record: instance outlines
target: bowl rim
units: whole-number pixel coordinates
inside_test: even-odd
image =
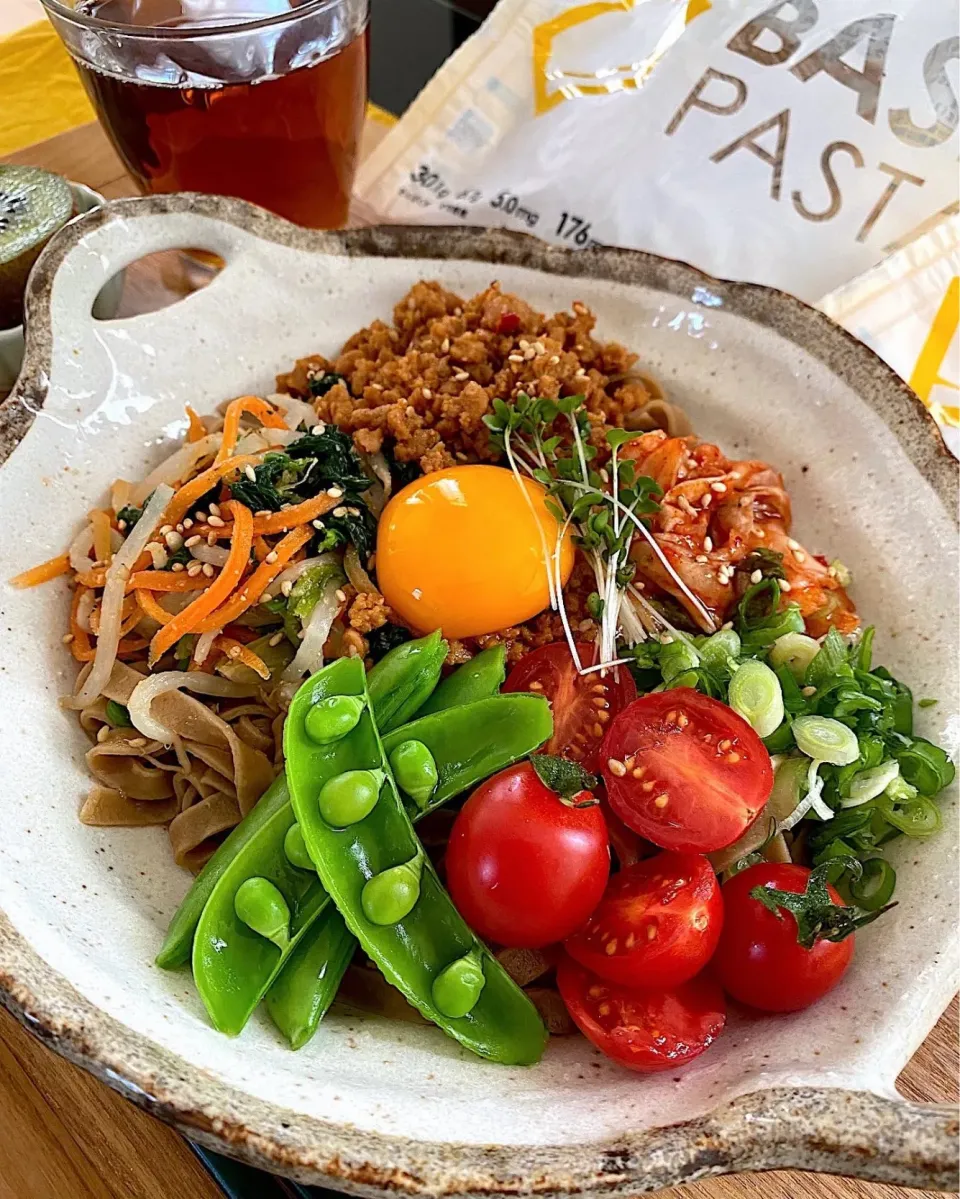
[[[701,1117],[607,1141],[563,1146],[489,1146],[411,1140],[288,1112],[219,1081],[104,1014],[43,960],[0,912],[0,1002],[46,1044],[197,1141],[269,1170],[359,1194],[404,1193],[428,1196],[534,1194],[630,1195],[718,1173],[793,1167],[945,1190],[957,1189],[958,1114],[952,1106],[918,1105],[866,1092],[823,1087],[783,1087],[743,1094]],[[641,284],[709,303],[720,296],[725,310],[776,330],[836,374],[879,414],[956,523],[960,470],[926,407],[890,367],[829,317],[792,296],[762,285],[718,281],[683,263],[628,249],[569,251],[511,231],[438,227],[372,227],[333,232],[308,231],[239,200],[185,194],[110,201],[71,222],[49,242],[35,267],[26,293],[27,343],[23,369],[12,394],[0,406],[0,468],[21,441],[46,397],[52,360],[51,293],[60,264],[90,231],[109,221],[186,213],[220,220],[272,242],[315,253],[342,256],[472,260],[529,267],[550,274]]]

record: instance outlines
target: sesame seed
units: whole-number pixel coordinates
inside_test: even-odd
[[[104,723],[98,731],[97,736],[97,742],[103,742],[110,734],[110,727]]]
[[[311,523],[314,528],[321,531],[325,527],[323,521],[319,519],[314,519]]]
[[[560,359],[559,355],[555,354],[550,356],[549,361],[548,359],[550,365],[555,365],[559,363]]]
[[[147,745],[147,738],[141,736],[130,739],[128,743],[131,748],[141,748]]]
[[[227,652],[230,658],[235,659],[240,656],[241,651],[239,646],[231,646]]]
[[[468,380],[470,376],[467,372],[463,370],[459,370],[454,374],[454,379],[462,382]]]
[[[329,498],[340,498],[344,494],[342,489],[335,486],[333,486],[327,489],[326,493]]]
[[[660,643],[666,645],[673,643],[673,636],[669,633],[665,632],[660,634],[659,639]]]
[[[791,584],[785,579],[781,579],[783,580],[779,580],[779,587],[781,592],[790,592],[792,589]]]
[[[183,520],[182,524],[184,530],[188,530],[193,527],[194,523],[193,519],[188,517]]]
[[[74,640],[74,636],[71,632],[63,635],[62,640],[61,638],[63,644],[68,645]]]
[[[342,604],[342,603],[346,602],[346,593],[341,589],[337,589],[335,592],[335,596],[338,602]]]
[[[360,516],[360,510],[355,507],[351,506],[347,508],[348,513],[353,516]]]
[[[787,545],[791,550],[795,551],[801,548],[800,544],[796,540],[792,538],[787,538]]]
[[[183,546],[184,540],[181,534],[174,531],[166,532],[164,539],[168,548],[176,551]]]
[[[182,523],[178,523],[175,527],[177,533],[181,534],[185,531],[185,527]]]
[[[695,510],[685,496],[681,494],[678,498],[678,505],[688,516],[695,516],[696,514]]]
[[[202,510],[197,510],[195,513],[195,520],[200,523],[205,523],[207,520],[207,513]]]
[[[209,509],[210,513],[214,516],[220,516],[220,508],[218,504],[212,501],[209,505]]]
[[[712,493],[706,492],[701,498],[700,503],[701,507],[705,509],[709,507],[712,502]]]
[[[534,343],[534,347],[538,356],[543,356],[546,352],[543,342],[538,341]]]
[[[817,687],[811,685],[807,685],[801,689],[801,693],[804,697],[808,697],[816,694]]]
[[[333,516],[339,518],[345,516],[347,513],[347,508],[341,505],[333,509]]]
[[[695,556],[695,560],[699,563],[706,563],[710,560],[706,554],[700,554]]]
[[[441,353],[445,354],[449,352],[450,346],[450,341],[449,337],[445,337],[441,343],[440,349]]]
[[[211,563],[204,563],[202,566],[202,572],[205,577],[212,578],[215,573],[215,569]]]
[[[717,481],[710,484],[712,491],[719,494],[725,493],[727,490],[727,486],[723,482]]]
[[[215,532],[209,532],[206,537],[207,545],[212,547],[216,545],[217,540],[217,536]]]
[[[800,564],[804,563],[806,560],[806,554],[802,550],[794,551],[795,560]]]
[[[189,577],[195,577],[201,573],[203,563],[199,562],[192,562],[187,568],[187,573]]]
[[[289,597],[290,594],[293,588],[293,582],[290,580],[285,580],[281,585],[281,592],[284,597]]]
[[[265,604],[271,602],[275,597],[272,592],[264,591],[261,595],[259,602]]]
[[[269,639],[268,644],[271,647],[275,647],[280,644],[284,637],[284,632],[278,632]]]
[[[428,400],[432,399],[433,394],[431,389],[424,387],[421,390],[422,397]]]
[[[657,808],[663,808],[667,806],[669,799],[665,793],[655,797],[654,804]]]
[[[265,562],[268,564],[272,564],[276,562],[278,558],[277,551],[271,550],[265,557]]]
[[[214,528],[221,528],[225,527],[225,522],[219,517],[215,515],[210,515],[208,520],[209,525]]]
[[[751,583],[756,584],[761,582],[763,577],[762,572],[759,568],[751,572],[750,579]]]
[[[185,568],[183,563],[176,562],[171,566],[172,571],[176,573],[184,572]]]
[[[594,622],[590,619],[584,619],[579,622],[578,627],[579,631],[585,632],[592,628]]]
[[[508,356],[508,361],[515,363],[522,363],[524,359],[522,354],[512,354]]]
[[[713,542],[711,536],[706,536],[703,541],[703,548],[704,552],[708,553],[712,552],[713,548]]]
[[[325,432],[326,428],[325,424],[321,423],[318,423],[311,428],[311,434],[317,436],[321,436]]]
[[[161,526],[159,530],[160,535],[164,536],[168,533],[173,532],[173,526],[169,524],[164,524],[166,525]]]
[[[528,347],[524,352],[524,360],[529,361],[533,360],[537,355],[537,351],[532,347]]]
[[[186,548],[190,548],[193,546],[201,543],[203,539],[200,535],[194,535],[186,539],[183,544]]]
[[[256,475],[253,466],[248,463],[244,468],[244,473],[247,479],[252,482],[256,482]]]
[[[624,777],[626,773],[626,767],[623,762],[613,758],[609,758],[607,762],[608,770],[616,777]]]
[[[765,530],[759,528],[755,530],[757,538],[765,538],[766,534]]]
[[[127,522],[121,519],[117,521],[118,530],[125,531],[127,528]]]

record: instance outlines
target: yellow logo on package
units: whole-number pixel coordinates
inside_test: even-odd
[[[575,6],[533,29],[533,75],[535,112],[538,116],[550,111],[567,100],[589,96],[604,96],[627,90],[635,90],[652,70],[675,37],[665,37],[651,55],[640,62],[583,72],[553,69],[549,66],[556,38],[561,34],[600,17],[633,10],[638,0],[595,0],[591,3]],[[682,24],[676,35],[697,16],[710,9],[713,0],[678,0],[678,7],[683,9]]]
[[[960,428],[960,405],[941,403],[935,392],[936,388],[944,388],[955,392],[960,391],[960,380],[946,378],[941,373],[947,361],[951,347],[960,330],[960,277],[954,276],[948,286],[910,377],[909,384],[940,425]]]

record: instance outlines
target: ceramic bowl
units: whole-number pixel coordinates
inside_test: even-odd
[[[20,325],[9,329],[0,329],[0,396],[12,388],[21,367],[24,351],[24,326]],[[123,278],[119,276],[108,281],[95,303],[94,312],[99,319],[110,319],[116,315],[122,294]],[[105,200],[101,194],[81,184],[70,183],[74,197],[75,209],[78,216],[104,204]]]
[[[187,975],[161,972],[151,964],[169,918],[189,883],[172,862],[163,830],[90,829],[77,823],[86,739],[55,699],[72,686],[74,669],[61,643],[69,596],[61,582],[27,593],[0,587],[0,697],[6,752],[0,802],[0,982],[5,1002],[38,1036],[143,1106],[211,1146],[306,1180],[354,1192],[453,1196],[558,1194],[629,1195],[716,1172],[791,1166],[945,1189],[956,1187],[957,1115],[950,1109],[912,1106],[897,1098],[893,1081],[956,990],[957,793],[944,801],[944,831],[925,845],[902,840],[891,851],[900,876],[897,909],[858,934],[856,962],[839,987],[814,1009],[776,1018],[733,1013],[726,1036],[686,1070],[645,1077],[622,1071],[577,1037],[555,1038],[540,1066],[523,1070],[482,1063],[433,1029],[334,1010],[306,1049],[292,1054],[259,1016],[235,1041],[212,1031]],[[801,539],[850,565],[861,610],[879,624],[878,657],[938,705],[919,711],[920,731],[957,749],[957,472],[924,408],[879,359],[810,307],[769,289],[711,281],[686,265],[613,249],[570,254],[506,232],[379,228],[327,234],[303,231],[239,202],[182,196],[115,202],[63,230],[38,263],[29,292],[27,360],[15,393],[0,410],[0,579],[63,550],[82,517],[117,475],[136,479],[184,428],[183,403],[208,411],[227,396],[272,389],[274,373],[310,351],[334,352],[352,331],[389,312],[414,281],[431,277],[468,296],[495,279],[550,312],[580,299],[596,310],[603,335],[635,347],[643,365],[690,412],[700,433],[742,456],[758,455],[784,469]],[[158,313],[109,322],[91,319],[91,306],[105,280],[143,254],[187,245],[219,253],[228,265],[209,287]]]

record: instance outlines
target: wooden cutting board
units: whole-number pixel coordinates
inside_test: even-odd
[[[222,1194],[177,1133],[145,1114],[87,1074],[50,1052],[0,1009],[0,1199],[215,1199]],[[708,1180],[660,1193],[657,1199],[830,1199],[937,1199],[933,1193],[794,1172],[774,1172]],[[91,187],[110,198],[135,194],[132,183],[100,127],[94,123],[25,149],[4,160],[44,167]],[[915,1101],[958,1101],[958,1008],[956,999],[899,1079],[902,1093]],[[133,265],[127,272],[120,316],[153,311],[190,292],[203,280],[187,276],[182,255],[170,252]],[[363,149],[368,152],[384,134],[386,125],[368,119]],[[353,223],[365,223],[363,211],[353,212]]]

